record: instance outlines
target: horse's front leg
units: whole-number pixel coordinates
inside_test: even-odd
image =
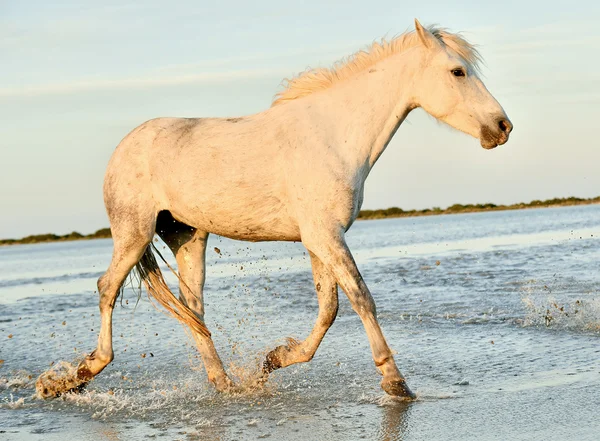
[[[338,309],[338,299],[337,284],[334,278],[317,256],[310,252],[315,289],[317,293],[319,308],[318,318],[310,334],[304,341],[300,342],[292,339],[288,339],[288,344],[277,347],[268,354],[265,362],[263,368],[265,375],[277,369],[297,363],[310,361],[313,357],[326,333],[333,323],[336,317]]]
[[[365,328],[370,344],[375,365],[383,376],[381,387],[390,395],[414,399],[416,397],[407,386],[405,380],[396,365],[391,351],[384,337],[376,316],[376,305],[357,267],[352,255],[345,242],[343,233],[329,235],[317,234],[308,236],[306,240],[303,233],[303,241],[306,247],[316,255],[324,264],[328,270],[334,277],[349,299],[352,307],[361,319]]]

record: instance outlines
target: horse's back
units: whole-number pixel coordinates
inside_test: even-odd
[[[118,146],[109,164],[105,181],[105,199],[114,199],[116,192],[133,203],[138,200],[151,200],[155,211],[169,210],[175,218],[191,226],[232,238],[250,240],[300,240],[297,223],[290,214],[280,146],[272,138],[276,133],[262,130],[260,121],[247,118],[160,118],[148,121],[134,129]]]

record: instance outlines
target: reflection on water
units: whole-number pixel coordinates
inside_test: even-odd
[[[378,434],[378,440],[383,441],[401,441],[405,439],[403,434],[407,431],[409,418],[410,418],[410,408],[416,403],[400,402],[397,402],[383,406],[383,412],[380,430]]]
[[[597,352],[600,335],[600,206],[577,207],[357,222],[347,237],[359,266],[377,302],[380,321],[401,369],[420,399],[410,404],[391,399],[381,391],[362,324],[343,295],[337,319],[312,362],[275,371],[264,389],[236,395],[218,395],[208,385],[192,340],[173,319],[155,310],[144,297],[136,307],[137,296],[128,288],[114,315],[115,360],[83,393],[45,402],[34,399],[34,379],[52,363],[77,360],[95,346],[99,324],[95,280],[110,262],[111,241],[103,240],[0,248],[0,429],[3,440],[59,440],[76,435],[78,440],[155,438],[191,440],[283,439],[287,440],[544,439],[595,439],[599,425],[600,363]],[[266,353],[289,337],[301,339],[309,333],[318,313],[308,258],[301,244],[246,244],[211,236],[208,258],[206,296],[207,323],[226,366],[241,381],[259,369]],[[177,280],[166,274],[174,288]]]

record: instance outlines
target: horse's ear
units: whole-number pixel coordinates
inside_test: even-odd
[[[415,26],[416,32],[419,38],[424,45],[428,48],[434,48],[438,43],[438,42],[435,36],[421,25],[421,24],[415,17]]]

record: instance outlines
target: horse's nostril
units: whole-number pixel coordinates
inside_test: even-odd
[[[501,131],[507,134],[509,134],[510,133],[512,129],[512,124],[508,121],[503,119],[498,122],[498,125]]]

